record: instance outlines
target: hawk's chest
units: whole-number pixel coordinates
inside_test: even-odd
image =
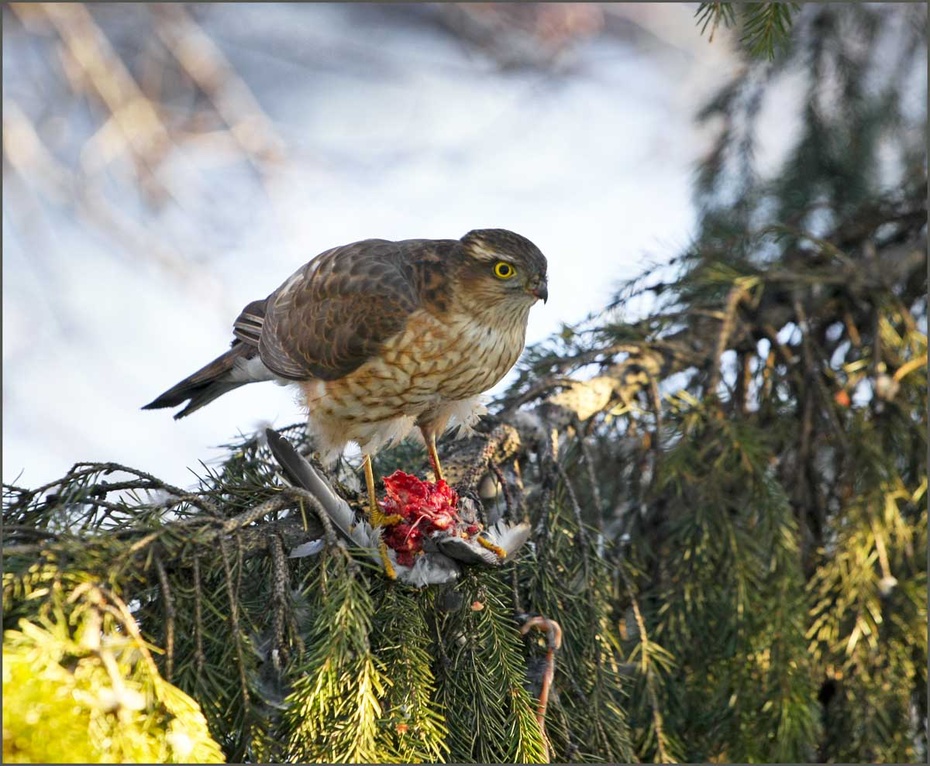
[[[456,314],[437,317],[425,311],[418,311],[411,316],[404,329],[385,344],[379,354],[342,379],[325,383],[324,401],[317,402],[331,414],[377,420],[406,415],[417,416],[446,402],[469,398],[489,389],[499,381],[515,363],[523,348],[526,322],[518,317],[495,326],[479,323],[470,315]]]
[[[446,405],[474,397],[495,385],[511,368],[521,353],[525,337],[526,315],[509,318],[492,327],[475,321],[471,315],[459,314],[439,318],[422,310],[412,314],[404,330],[389,340],[378,354],[344,377],[333,381],[311,380],[303,382],[302,387],[309,410],[309,427],[318,436],[323,451],[338,452],[347,441],[356,441],[371,452],[392,440],[402,438],[418,419],[438,416]]]
[[[514,364],[522,351],[525,334],[525,320],[505,321],[495,325],[478,322],[469,314],[451,314],[440,318],[425,312],[418,312],[411,319],[404,331],[386,345],[382,354],[382,369],[393,376],[399,385],[414,394],[431,394],[440,400],[455,400],[471,397],[484,391],[496,384]]]

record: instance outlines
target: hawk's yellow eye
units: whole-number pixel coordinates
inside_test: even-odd
[[[509,263],[502,261],[498,261],[495,265],[493,271],[495,276],[501,279],[509,279],[516,274],[515,268]]]

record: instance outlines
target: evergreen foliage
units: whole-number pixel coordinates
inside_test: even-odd
[[[152,762],[193,763],[222,761],[222,752],[211,737],[196,701],[161,678],[152,656],[152,647],[144,642],[126,605],[114,594],[90,580],[67,576],[53,566],[33,566],[17,583],[20,598],[40,604],[34,620],[20,620],[19,629],[5,631],[3,658],[3,754],[5,762]]]
[[[229,446],[227,459],[189,492],[116,464],[81,464],[48,487],[4,489],[4,755],[11,760],[60,757],[32,735],[36,704],[62,734],[60,745],[87,759],[373,762],[712,761],[914,761],[927,756],[927,485],[926,110],[911,99],[914,71],[925,71],[926,10],[919,6],[805,6],[795,17],[780,59],[752,61],[703,113],[721,132],[699,175],[701,232],[686,254],[624,286],[608,309],[527,352],[517,380],[472,439],[440,445],[467,496],[482,496],[485,516],[531,523],[531,542],[500,569],[469,569],[456,584],[418,589],[393,583],[334,536],[312,495],[284,485],[263,439],[249,436]],[[797,139],[778,172],[762,175],[756,162],[756,123],[772,84],[800,72],[807,104]],[[536,720],[548,645],[540,633],[520,634],[532,614],[555,620],[563,631],[543,731]],[[365,501],[353,468],[344,461],[327,475],[336,492],[360,509]],[[377,464],[422,472],[422,454],[409,447],[384,455]],[[81,711],[64,708],[56,688],[80,690]],[[314,554],[290,557],[290,551],[316,538],[326,543]],[[282,433],[307,450],[300,425]],[[647,306],[645,318],[626,316],[630,305]]]
[[[604,523],[621,541],[631,585],[629,642],[641,641],[643,657],[629,711],[640,758],[745,761],[911,761],[926,757],[926,552],[927,310],[926,287],[926,115],[920,78],[925,69],[925,7],[809,6],[798,16],[789,48],[774,64],[752,63],[701,115],[720,124],[720,137],[698,175],[703,227],[693,247],[671,269],[657,268],[625,286],[611,309],[534,351],[511,405],[540,400],[570,404],[575,393],[564,382],[585,374],[607,390],[600,413],[579,424],[595,457],[598,495],[615,499]],[[778,173],[766,178],[758,171],[756,129],[766,95],[781,78],[800,75],[806,109],[796,142]],[[633,300],[653,307],[645,320],[625,322],[622,308]],[[568,474],[582,476],[588,471],[581,460]],[[597,504],[591,490],[581,504]]]
[[[709,39],[713,40],[714,32],[721,23],[728,28],[740,24],[741,29],[740,42],[752,56],[774,58],[779,47],[785,43],[789,37],[793,14],[797,12],[801,6],[797,3],[781,2],[764,2],[737,5],[726,2],[702,2],[695,13],[703,35],[710,26]]]

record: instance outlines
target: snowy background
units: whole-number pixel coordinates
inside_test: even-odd
[[[527,342],[540,340],[604,305],[617,283],[682,251],[695,227],[690,182],[715,126],[697,126],[693,115],[740,65],[721,30],[710,45],[694,23],[695,3],[588,6],[580,31],[547,48],[531,35],[503,37],[498,49],[471,43],[428,5],[308,4],[230,4],[187,6],[185,12],[238,78],[215,101],[216,111],[253,103],[257,117],[240,122],[233,147],[226,126],[188,124],[162,153],[148,194],[101,114],[100,98],[61,48],[62,31],[84,22],[78,17],[58,21],[4,6],[3,329],[3,480],[30,487],[55,479],[78,461],[117,461],[185,486],[195,481],[190,469],[219,457],[218,446],[267,422],[280,427],[302,419],[292,391],[269,384],[248,386],[177,422],[168,411],[142,411],[138,408],[227,348],[232,321],[243,305],[270,292],[307,259],[327,248],[363,238],[459,237],[471,228],[508,227],[532,239],[550,260],[550,301],[532,310]],[[141,60],[155,51],[150,7],[108,4],[91,7],[94,23],[143,89],[154,87]],[[165,87],[165,120],[193,108]],[[771,120],[776,135],[790,133],[790,122]]]

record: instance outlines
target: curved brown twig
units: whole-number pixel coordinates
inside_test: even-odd
[[[536,616],[527,620],[521,628],[521,634],[525,635],[534,628],[547,633],[547,641],[546,668],[542,680],[537,709],[537,719],[544,746],[547,762],[550,756],[549,741],[545,729],[545,719],[548,702],[549,693],[555,670],[555,655],[561,645],[562,633],[560,625],[553,620],[540,616]]]

